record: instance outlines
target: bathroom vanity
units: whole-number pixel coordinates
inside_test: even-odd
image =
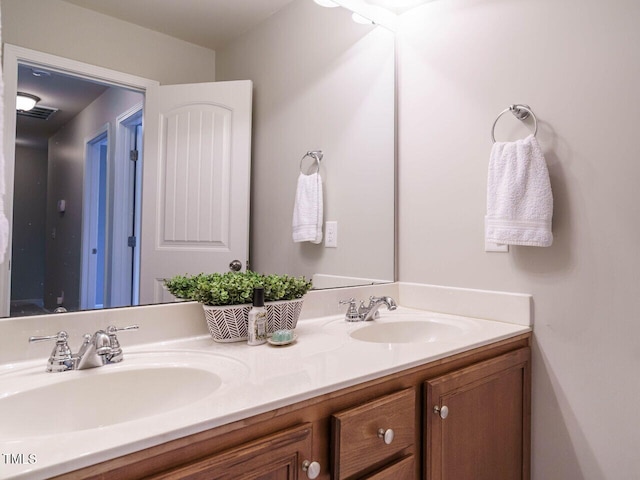
[[[93,317],[92,326],[141,324],[139,329],[122,335],[123,362],[93,369],[54,373],[45,373],[46,357],[51,345],[30,345],[31,358],[0,364],[0,380],[4,396],[0,401],[0,451],[38,460],[30,464],[0,465],[0,478],[98,478],[121,479],[271,478],[370,479],[449,478],[464,479],[529,478],[530,406],[530,297],[511,295],[496,297],[489,292],[455,291],[403,284],[386,287],[385,293],[405,300],[394,313],[383,309],[380,318],[370,322],[346,322],[341,291],[307,295],[307,317],[297,322],[297,340],[289,346],[249,346],[244,343],[215,343],[205,331],[201,308],[196,303],[119,311],[114,319]],[[72,346],[87,326],[87,319],[76,324],[74,315],[45,322],[4,324],[5,333],[26,338],[25,332],[46,336],[64,325]],[[440,297],[478,312],[474,317],[463,311],[443,315],[423,308],[425,297],[437,308]],[[17,348],[4,353],[19,359]]]
[[[381,479],[438,478],[529,479],[530,335],[524,334],[463,353],[329,393],[102,463],[57,478],[162,479],[239,478],[308,478],[306,472],[315,461],[321,468],[320,478],[346,479],[353,478]],[[449,414],[442,414],[446,406]]]

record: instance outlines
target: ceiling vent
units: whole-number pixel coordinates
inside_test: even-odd
[[[42,106],[43,105],[38,105],[28,111],[22,111],[18,110],[17,114],[22,116],[45,120],[49,119],[50,117],[58,111],[58,109],[50,107]]]

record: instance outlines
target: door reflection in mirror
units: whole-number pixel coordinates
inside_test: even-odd
[[[34,67],[19,65],[18,84],[39,93],[43,104],[56,101],[56,113],[44,125],[40,119],[18,116],[16,120],[16,163],[13,240],[11,279],[11,316],[51,313],[60,305],[70,311],[137,304],[136,277],[139,273],[139,256],[134,245],[139,231],[139,196],[142,158],[140,152],[137,163],[131,161],[131,150],[139,149],[141,136],[143,93],[119,87],[101,84],[62,73],[37,69],[38,75],[33,74]],[[37,170],[25,170],[22,161],[37,158]]]

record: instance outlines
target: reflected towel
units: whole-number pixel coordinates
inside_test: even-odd
[[[322,243],[323,204],[322,181],[320,174],[318,173],[307,175],[301,173],[298,179],[293,215],[293,242],[303,242],[308,241],[315,244]]]
[[[547,247],[553,243],[553,237],[551,229],[553,209],[553,199],[547,166],[541,149],[534,135],[529,135],[527,138],[513,142],[497,142],[493,144],[489,166],[487,190],[487,213],[485,219],[485,241],[490,243]]]

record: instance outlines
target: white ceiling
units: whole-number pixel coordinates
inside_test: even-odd
[[[64,1],[151,29],[210,49],[217,49],[232,39],[246,32],[291,2],[293,0],[106,0],[64,0]]]
[[[60,109],[47,120],[38,119],[17,115],[16,136],[16,143],[21,145],[45,148],[49,137],[55,133],[106,90],[107,86],[65,75],[51,72],[48,76],[40,74],[43,70],[19,64],[18,73],[18,90],[38,96],[41,100],[38,105]],[[34,69],[39,75],[33,75]]]
[[[215,50],[237,37],[247,32],[294,0],[64,0],[63,1],[178,38],[191,43]],[[19,137],[25,140],[30,136],[34,139],[44,139],[81,110],[101,93],[104,87],[88,84],[85,96],[81,95],[83,82],[76,84],[68,78],[62,79],[56,73],[50,78],[33,78],[25,68],[19,79],[19,90],[35,94],[42,98],[41,104],[61,109],[49,121],[20,118],[18,126]],[[396,14],[428,0],[335,0],[340,4],[355,11],[381,6]],[[72,102],[64,92],[65,88],[74,92]]]
[[[236,37],[245,33],[294,0],[62,0],[67,2],[136,24],[214,50]],[[19,70],[18,89],[41,97],[40,105],[58,108],[58,112],[46,121],[17,115],[17,144],[45,147],[48,138],[102,93],[108,87],[55,73],[38,77],[32,75],[31,68],[22,66]]]

